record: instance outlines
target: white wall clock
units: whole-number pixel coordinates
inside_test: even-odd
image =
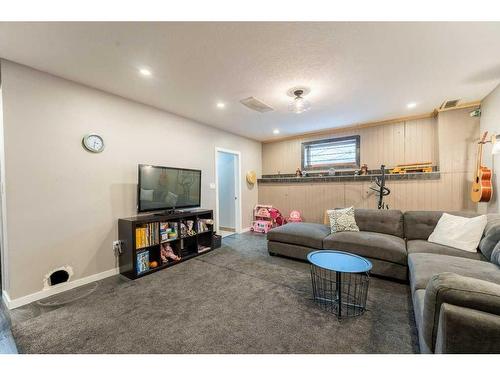
[[[104,147],[104,142],[102,137],[96,134],[88,134],[83,137],[82,142],[83,147],[87,150],[94,153],[99,153],[103,151]]]

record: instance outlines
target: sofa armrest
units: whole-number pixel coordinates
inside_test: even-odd
[[[443,304],[447,304],[474,310],[494,315],[500,319],[500,285],[493,283],[473,278],[466,277],[451,273],[442,273],[432,277],[426,288],[424,303],[423,324],[423,337],[428,347],[434,352],[436,348],[436,339],[438,335],[441,310]],[[450,334],[450,328],[445,331]],[[468,324],[475,324],[472,320]],[[442,340],[446,339],[442,336]]]
[[[438,328],[434,353],[459,354],[475,354],[500,353],[500,316],[473,309],[443,303],[440,310]]]

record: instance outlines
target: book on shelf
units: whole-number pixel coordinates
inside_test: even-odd
[[[137,274],[139,274],[145,272],[149,270],[149,251],[143,251],[136,254],[137,260],[136,264],[137,264],[136,268]]]
[[[154,223],[149,223],[136,227],[136,249],[142,248],[158,244],[159,235],[158,222],[152,222]]]
[[[209,225],[211,225],[213,224],[213,220],[211,219],[199,219],[197,222],[197,232],[200,233],[209,231],[210,229]]]

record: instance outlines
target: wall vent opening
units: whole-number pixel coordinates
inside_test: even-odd
[[[68,281],[70,276],[68,272],[65,270],[58,270],[50,274],[49,279],[49,285],[52,286],[63,283]]]
[[[262,113],[270,111],[273,111],[274,109],[261,101],[254,97],[250,97],[240,100],[240,103],[251,109]]]
[[[460,100],[461,99],[456,99],[452,100],[447,100],[443,102],[439,109],[441,110],[453,108],[457,106],[459,104]]]
[[[72,267],[68,265],[54,269],[53,269],[46,274],[43,280],[43,290],[48,290],[56,285],[70,282],[74,274]]]

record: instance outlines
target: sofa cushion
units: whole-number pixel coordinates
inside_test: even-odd
[[[405,265],[407,264],[407,255],[405,241],[401,238],[387,234],[364,231],[358,232],[346,232],[334,233],[326,237],[323,241],[323,248],[328,249],[346,251],[359,255]]]
[[[323,239],[330,234],[330,227],[326,225],[313,223],[288,223],[286,225],[274,228],[267,233],[267,239],[270,241],[274,241],[299,245],[319,249],[323,249]]]
[[[422,354],[430,354],[432,353],[430,349],[425,342],[423,335],[423,317],[424,309],[425,293],[425,289],[419,289],[412,294],[413,308],[416,326],[417,327],[420,352]]]
[[[425,289],[429,280],[435,275],[445,272],[451,272],[462,276],[471,277],[500,284],[500,267],[489,262],[446,255],[425,253],[413,253],[408,255],[408,263],[410,274],[410,284],[413,291],[420,289]]]
[[[408,240],[407,243],[407,248],[408,254],[417,253],[427,253],[440,254],[461,257],[471,259],[482,260],[486,260],[486,259],[481,252],[470,252],[461,250],[451,247],[433,243],[429,242],[425,240]]]
[[[495,264],[499,266],[500,266],[500,242],[498,242],[492,252],[490,261]]]
[[[374,232],[387,234],[397,236],[403,238],[404,236],[403,213],[399,210],[389,210],[367,209],[355,209],[355,219],[360,231]]]
[[[425,293],[425,289],[419,289],[414,292],[412,296],[414,312],[416,325],[418,330],[422,330],[423,317],[424,307]]]
[[[492,254],[493,250],[500,240],[500,214],[487,214],[487,223],[484,231],[484,235],[480,242],[479,247],[480,250],[487,259],[495,263],[492,258]]]
[[[443,211],[408,211],[404,213],[404,231],[405,237],[409,240],[419,239],[423,240],[427,240],[437,224],[443,213]],[[479,215],[476,213],[464,212],[448,212],[449,214],[466,217],[474,217]]]

